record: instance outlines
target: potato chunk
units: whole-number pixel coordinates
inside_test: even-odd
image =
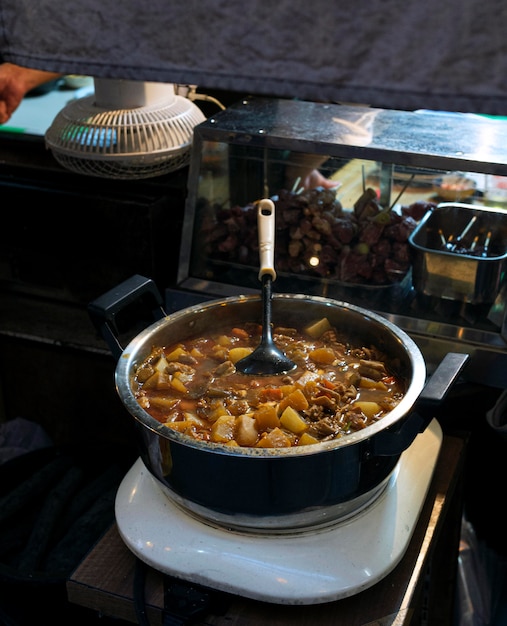
[[[359,382],[359,387],[367,389],[376,389],[384,391],[387,391],[387,386],[380,380],[373,380],[369,378],[362,376]]]
[[[361,411],[368,419],[372,419],[376,415],[381,413],[382,409],[380,405],[376,402],[372,401],[362,401],[360,400],[355,402],[350,406],[354,407],[358,407]]]
[[[296,410],[289,406],[283,411],[283,412],[280,418],[280,423],[283,428],[285,428],[291,432],[297,434],[301,433],[308,429],[308,425],[305,421]]]
[[[322,319],[309,326],[304,331],[313,338],[316,339],[322,336],[323,333],[331,329],[331,324],[327,318],[322,318]]]
[[[187,389],[183,382],[178,378],[178,377],[174,376],[171,380],[171,386],[178,392],[183,394],[187,393]]]
[[[306,432],[304,432],[299,439],[297,446],[316,444],[320,441],[315,437]]]
[[[163,372],[155,371],[144,383],[144,388],[148,389],[167,390],[171,388],[171,379],[169,375]]]
[[[167,361],[178,361],[180,360],[182,356],[184,356],[188,355],[188,352],[181,346],[177,346],[176,348],[169,353],[166,357]]]
[[[236,420],[235,416],[225,415],[218,418],[211,426],[211,441],[218,443],[226,443],[234,439],[235,422]]]
[[[235,427],[235,441],[241,446],[254,446],[257,441],[259,434],[256,427],[256,421],[254,417],[247,415],[242,415],[236,418]]]
[[[229,360],[234,364],[252,353],[253,349],[249,347],[237,347],[229,349]]]

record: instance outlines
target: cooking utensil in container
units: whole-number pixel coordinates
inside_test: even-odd
[[[493,303],[501,287],[507,265],[507,214],[501,209],[456,203],[441,203],[435,208],[428,211],[408,239],[413,252],[412,276],[415,289],[425,295],[475,304]]]
[[[244,374],[253,375],[275,375],[289,372],[296,368],[296,364],[285,355],[276,345],[272,337],[272,283],[276,278],[276,272],[274,268],[275,220],[275,204],[269,199],[263,199],[257,202],[257,216],[260,265],[259,278],[262,283],[262,333],[260,343],[252,353],[236,363],[236,369]]]
[[[121,352],[115,332],[114,318],[121,312],[119,293],[130,304],[129,286],[140,298],[144,289],[150,289],[150,307],[157,319],[160,315],[161,298],[154,306],[151,297],[155,292],[144,277],[135,276],[110,292],[110,307],[107,293],[89,305],[90,316],[118,359],[115,374],[116,389],[125,407],[134,420],[140,456],[162,491],[186,511],[211,523],[251,532],[266,530],[281,532],[323,524],[355,513],[380,494],[391,478],[401,454],[427,426],[433,417],[433,407],[443,400],[468,359],[468,355],[448,354],[426,385],[426,366],[421,352],[413,340],[402,330],[378,314],[356,306],[317,296],[277,294],[273,298],[273,315],[287,325],[301,328],[326,316],[334,327],[350,329],[350,340],[365,346],[374,344],[384,353],[391,367],[406,380],[406,392],[398,405],[380,420],[362,430],[340,438],[311,445],[286,448],[257,448],[233,447],[196,440],[166,427],[144,411],[137,401],[131,385],[135,367],[157,346],[171,345],[190,336],[201,336],[219,325],[235,325],[261,318],[262,301],[257,295],[231,297],[192,306],[157,320],[140,333]]]

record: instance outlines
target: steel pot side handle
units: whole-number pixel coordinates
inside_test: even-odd
[[[470,359],[470,355],[463,353],[448,353],[428,380],[418,398],[413,411],[401,424],[396,430],[387,429],[379,433],[371,439],[372,445],[371,454],[379,456],[387,456],[400,454],[409,447],[419,433],[424,431],[433,418],[435,408],[443,402]]]
[[[129,329],[121,327],[128,319],[128,315],[124,315],[130,309],[135,309],[136,313],[135,318],[138,323],[140,309],[151,318],[151,323],[166,317],[161,294],[153,280],[136,274],[126,280],[88,304],[87,310],[94,325],[109,347],[114,357],[119,359],[124,349],[120,341],[121,334]]]

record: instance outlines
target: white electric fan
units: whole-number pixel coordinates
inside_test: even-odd
[[[206,119],[199,107],[185,97],[177,95],[173,84],[123,80],[94,78],[95,94],[70,101],[56,116],[45,135],[45,142],[57,161],[65,168],[81,174],[118,179],[138,179],[159,176],[184,167],[189,161],[194,127]]]

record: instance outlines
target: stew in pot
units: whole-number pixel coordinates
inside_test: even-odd
[[[305,445],[338,438],[362,429],[379,420],[401,401],[406,387],[402,378],[396,375],[383,354],[374,346],[356,346],[343,338],[327,319],[323,318],[302,331],[292,328],[274,327],[272,336],[276,343],[298,367],[289,374],[257,377],[236,372],[235,363],[248,354],[258,345],[262,329],[256,322],[212,331],[206,335],[187,339],[175,345],[154,347],[151,352],[135,370],[133,388],[137,401],[151,416],[168,427],[197,439],[232,446],[275,448]]]

